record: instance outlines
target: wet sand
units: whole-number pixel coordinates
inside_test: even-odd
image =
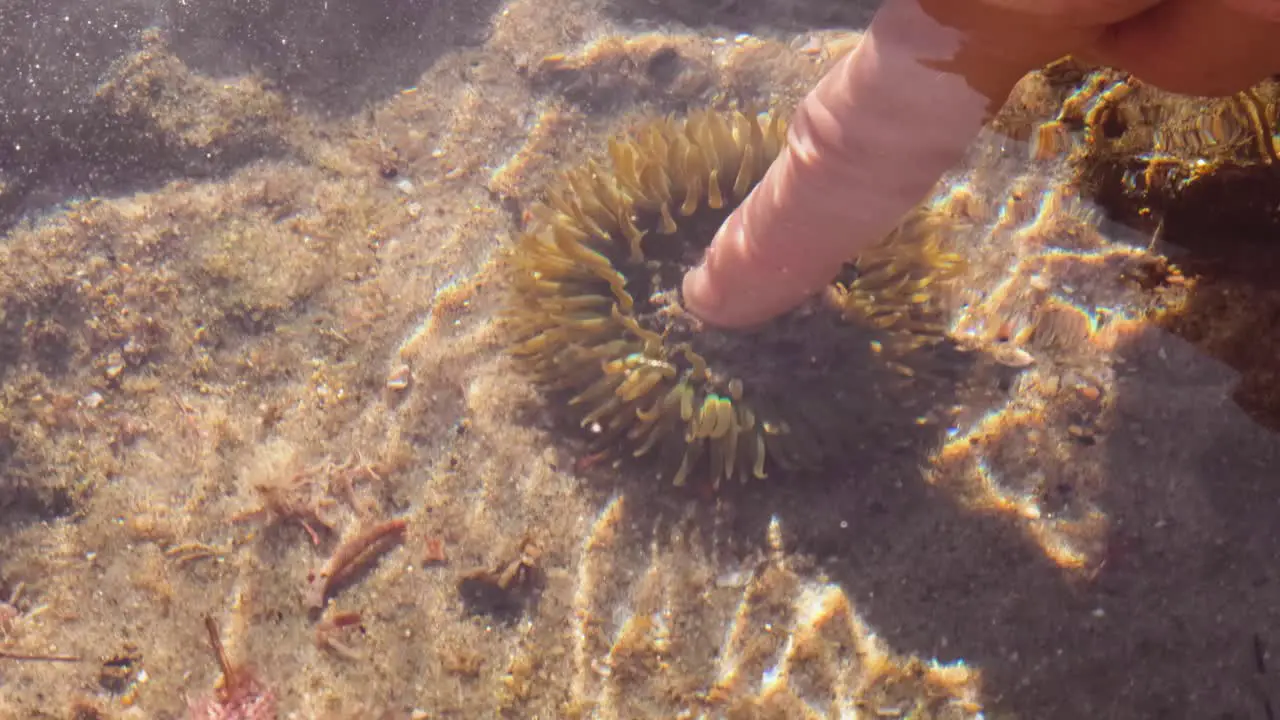
[[[52,19],[31,25],[24,63],[43,59],[45,91],[26,103],[19,83],[0,85],[6,129],[21,142],[0,176],[6,235],[0,242],[0,600],[0,716],[175,719],[214,693],[221,672],[205,627],[211,617],[231,662],[247,667],[286,718],[810,717],[1266,717],[1280,697],[1271,647],[1280,636],[1278,439],[1258,406],[1237,398],[1242,373],[1269,388],[1237,345],[1275,342],[1276,324],[1249,313],[1276,300],[1268,286],[1232,275],[1209,282],[1172,271],[1164,257],[1188,258],[1150,225],[1120,226],[1079,190],[1081,165],[1055,159],[1032,163],[1027,127],[1055,116],[1064,99],[1031,81],[1005,116],[1016,137],[986,137],[933,201],[971,267],[954,299],[951,346],[909,376],[882,368],[851,368],[868,388],[850,464],[813,477],[779,478],[714,491],[671,488],[643,464],[591,463],[583,435],[566,431],[542,390],[514,371],[495,312],[505,300],[502,255],[552,174],[604,150],[608,137],[649,117],[707,106],[789,107],[856,38],[866,8],[818,2],[769,2],[691,9],[681,2],[520,1],[463,5],[335,4],[328,16],[285,3],[159,10],[139,4],[102,5],[79,61],[52,62],[41,39],[61,38]],[[1226,324],[1204,308],[1202,288],[1248,301]],[[371,538],[372,553],[330,587],[324,573]]]

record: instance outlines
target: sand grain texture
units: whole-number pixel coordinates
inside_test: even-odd
[[[969,351],[891,378],[871,372],[851,465],[796,482],[760,482],[714,494],[666,488],[641,465],[590,464],[581,439],[556,424],[540,390],[514,373],[493,315],[502,301],[503,253],[551,174],[603,151],[608,137],[651,116],[706,106],[789,107],[856,38],[863,3],[773,2],[726,4],[513,0],[509,3],[337,3],[328,17],[282,2],[160,8],[120,3],[130,21],[84,50],[102,63],[53,65],[38,87],[63,87],[82,104],[0,83],[3,127],[25,145],[0,170],[0,579],[0,652],[80,657],[80,663],[0,659],[0,713],[8,717],[178,718],[213,691],[219,673],[203,618],[215,618],[232,661],[248,665],[287,718],[975,717],[1260,717],[1279,694],[1269,647],[1280,640],[1276,467],[1280,444],[1231,401],[1237,374],[1151,321],[1183,308],[1191,285],[1134,281],[1164,274],[1170,249],[1106,221],[1067,161],[1030,162],[1025,138],[985,140],[932,202],[973,266],[954,304],[953,341]],[[407,530],[330,590],[322,613],[303,606],[316,573],[362,530],[403,518]],[[1049,120],[1061,98],[1032,91],[1009,117]],[[15,60],[34,68],[47,51],[32,39]],[[44,17],[30,37],[57,37]]]

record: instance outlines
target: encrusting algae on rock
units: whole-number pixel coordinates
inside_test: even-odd
[[[592,160],[563,174],[528,212],[529,222],[510,254],[510,292],[504,318],[514,338],[510,351],[536,380],[550,388],[570,393],[568,406],[583,427],[592,429],[601,450],[626,449],[631,456],[660,455],[680,486],[701,466],[713,485],[730,478],[765,478],[772,466],[786,471],[821,467],[840,451],[842,417],[861,411],[839,378],[846,364],[860,362],[883,347],[866,330],[902,341],[891,345],[907,351],[944,336],[935,291],[958,273],[962,261],[943,247],[942,235],[925,214],[914,214],[880,246],[849,263],[843,278],[806,306],[755,330],[728,331],[707,327],[682,309],[678,291],[684,272],[697,263],[721,222],[756,184],[786,143],[786,122],[777,114],[701,111],[682,119],[660,118],[609,142],[610,167]]]

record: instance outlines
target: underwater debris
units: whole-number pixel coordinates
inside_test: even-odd
[[[99,667],[98,683],[103,689],[114,694],[127,695],[143,679],[143,657],[141,653],[136,647],[127,645],[124,651],[106,658]]]
[[[314,546],[320,544],[320,532],[329,533],[334,531],[333,523],[324,517],[323,510],[333,501],[325,495],[325,490],[317,480],[331,468],[331,464],[320,464],[288,473],[271,468],[253,480],[253,487],[262,500],[259,505],[247,511],[235,514],[232,519],[237,522],[264,516],[271,522],[293,521],[299,523]]]
[[[446,552],[444,538],[437,535],[427,535],[424,539],[424,549],[420,557],[422,565],[427,566],[445,565],[448,561],[448,556]]]
[[[5,651],[0,651],[0,659],[23,661],[46,662],[81,662],[82,658],[76,656],[21,653]]]
[[[358,630],[362,635],[364,631],[362,615],[358,612],[350,611],[333,612],[325,616],[316,624],[314,636],[317,647],[330,652],[346,660],[355,661],[363,660],[363,656],[342,638],[350,630]]]
[[[374,525],[342,542],[321,569],[309,574],[304,592],[304,605],[310,612],[322,611],[331,595],[338,586],[346,582],[361,569],[402,541],[407,531],[407,519],[397,518]]]
[[[0,660],[44,662],[81,662],[82,658],[73,655],[26,652],[12,649],[19,631],[20,627],[47,610],[48,606],[42,604],[24,611],[19,606],[21,597],[25,588],[25,583],[19,581],[13,588],[6,600],[0,600]]]
[[[278,716],[274,694],[264,688],[251,670],[233,663],[222,642],[217,622],[210,616],[205,616],[205,623],[211,646],[214,652],[222,674],[221,682],[212,696],[189,704],[189,719],[194,720],[273,720]]]
[[[760,328],[730,331],[707,327],[683,310],[678,289],[685,270],[697,263],[721,222],[759,181],[786,141],[786,122],[777,114],[699,111],[684,119],[660,118],[609,142],[610,166],[592,160],[563,174],[528,212],[529,223],[510,255],[513,278],[504,318],[514,338],[510,351],[533,377],[551,389],[572,393],[567,404],[603,451],[625,448],[631,456],[661,455],[673,470],[672,483],[682,486],[700,466],[713,485],[730,478],[765,478],[773,465],[787,471],[818,467],[839,453],[843,420],[860,410],[844,380],[833,380],[869,353],[871,337],[897,339],[896,348],[907,352],[944,336],[938,300],[944,285],[960,271],[961,259],[944,248],[945,228],[938,217],[918,210],[879,246],[848,263],[844,276],[806,306]]]
[[[542,553],[541,549],[533,540],[526,539],[520,543],[515,557],[492,568],[481,568],[463,574],[459,580],[457,589],[469,613],[477,615],[489,615],[508,621],[514,620],[524,609],[527,603],[543,589],[545,578],[539,563]]]

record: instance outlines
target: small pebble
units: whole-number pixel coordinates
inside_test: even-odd
[[[1001,364],[1010,367],[1019,368],[1029,366],[1035,362],[1034,357],[1026,351],[1017,347],[1006,345],[996,346],[993,352],[993,357]]]
[[[811,35],[807,40],[797,51],[802,54],[813,56],[821,55],[823,48],[821,40]]]
[[[1094,439],[1094,435],[1092,431],[1080,425],[1073,424],[1068,426],[1067,431],[1072,438],[1091,445]]]
[[[744,587],[749,581],[751,577],[751,572],[743,569],[725,571],[716,577],[715,583],[718,588],[737,588]]]
[[[406,389],[410,384],[412,377],[411,370],[408,365],[403,364],[394,369],[385,382],[387,389],[398,391]]]

